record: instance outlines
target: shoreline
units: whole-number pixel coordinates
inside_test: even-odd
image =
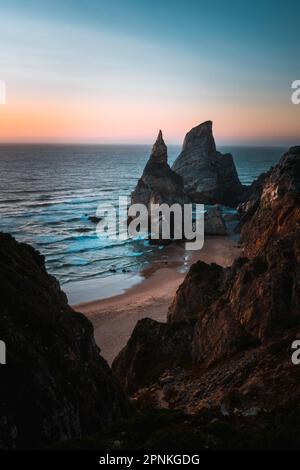
[[[237,246],[237,242],[227,236],[222,237],[210,237],[206,239],[202,250],[187,253],[182,246],[170,246],[170,261],[155,261],[140,273],[140,281],[128,287],[118,286],[119,292],[107,298],[78,303],[71,307],[87,316],[93,324],[95,340],[100,349],[102,355],[110,365],[119,352],[126,344],[137,322],[146,317],[162,322],[166,321],[168,308],[179,286],[182,282],[191,264],[199,260],[209,263],[216,263],[224,267],[230,266],[235,258],[239,256],[241,249]]]

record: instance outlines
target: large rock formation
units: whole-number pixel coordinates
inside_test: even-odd
[[[284,154],[278,164],[267,172],[259,176],[243,194],[242,203],[239,205],[238,210],[240,217],[240,221],[236,229],[237,233],[242,231],[242,238],[249,253],[250,247],[252,252],[261,251],[270,238],[275,239],[280,234],[286,232],[290,232],[290,224],[293,224],[299,220],[299,187],[300,175],[299,160],[300,146],[291,147],[288,152]],[[257,238],[255,232],[260,231],[260,236],[258,242],[258,246],[254,248]],[[280,223],[276,226],[273,222],[278,220]],[[281,211],[281,218],[275,216]],[[274,212],[275,217],[270,217],[271,212]],[[251,231],[248,223],[251,219]],[[248,227],[243,229],[244,226]]]
[[[160,323],[146,317],[138,322],[130,339],[125,349],[116,358],[113,366],[127,392],[131,394],[139,388],[152,382],[166,369],[172,367],[176,367],[191,361],[191,346],[193,331],[193,323],[186,321],[170,324]]]
[[[146,165],[142,176],[139,180],[136,187],[131,196],[131,204],[144,204],[150,212],[151,204],[166,204],[170,206],[176,203],[181,205],[186,204],[190,204],[192,201],[186,193],[183,186],[183,178],[171,169],[168,164],[167,147],[164,142],[161,131],[159,131],[158,137],[152,149],[151,155]],[[220,207],[217,205],[211,207],[207,207],[205,213],[205,220],[204,229],[206,235],[227,235],[226,225],[222,215]],[[128,221],[131,221],[131,216]]]
[[[182,178],[171,169],[167,162],[167,146],[165,145],[161,131],[160,130],[157,139],[153,146],[151,154],[141,177],[138,182],[136,187],[131,196],[131,204],[141,203],[145,205],[149,208],[151,204],[160,204],[165,203],[169,205],[176,203],[182,204],[190,202],[184,191]]]
[[[242,202],[238,205],[237,210],[239,221],[234,230],[236,233],[240,233],[243,226],[248,221],[249,221],[256,210],[258,206],[263,188],[264,183],[271,170],[267,173],[263,173],[249,186],[245,188],[242,198]]]
[[[268,420],[277,413],[285,413],[292,418],[299,403],[300,393],[298,384],[300,377],[300,369],[291,362],[293,340],[300,338],[300,215],[299,210],[300,182],[300,147],[293,147],[263,179],[261,189],[256,197],[255,208],[241,229],[245,255],[237,260],[231,268],[225,270],[214,265],[206,266],[203,262],[193,266],[177,293],[169,312],[168,321],[170,325],[179,325],[182,320],[189,319],[189,325],[194,322],[192,337],[184,349],[184,342],[187,338],[186,324],[182,323],[180,348],[168,352],[169,356],[164,358],[167,367],[148,375],[147,371],[154,370],[154,365],[149,360],[147,370],[143,371],[141,386],[131,366],[137,363],[138,355],[129,356],[128,345],[120,354],[113,366],[122,381],[129,390],[135,390],[135,396],[141,404],[145,395],[159,406],[161,402],[166,406],[195,413],[205,409],[218,410],[222,416],[253,417],[252,427],[259,420],[268,430]],[[135,352],[143,349],[143,335],[135,336]],[[191,362],[187,364],[180,358],[183,350],[191,356]],[[125,369],[120,367],[124,356],[130,373],[129,378]],[[181,368],[170,366],[175,357]],[[151,351],[151,338],[147,339],[147,349]],[[165,335],[170,333],[163,325]],[[142,322],[138,328],[142,332]]]
[[[293,233],[300,226],[300,146],[289,148],[289,151],[283,155],[278,164],[265,175],[261,183],[260,195],[247,213],[249,219],[244,222],[241,232],[241,239],[245,247],[245,254],[252,257],[263,252],[267,245],[274,245],[276,241],[285,236]]]
[[[172,303],[169,308],[168,313],[168,322],[172,323],[178,321],[196,318],[199,318],[216,299],[220,294],[224,287],[226,270],[216,264],[209,265],[201,261],[199,261],[192,265],[182,284],[179,287],[174,298]]]
[[[130,407],[125,396],[104,359],[99,354],[99,350],[94,341],[92,324],[82,314],[74,312],[68,305],[65,294],[60,290],[58,282],[46,272],[44,258],[30,246],[18,243],[9,235],[0,233],[0,282],[1,286],[0,307],[0,339],[6,343],[7,353],[7,364],[1,366],[0,409],[0,448],[34,447],[97,431],[103,426],[113,423],[128,415]]]
[[[247,257],[238,259],[232,267],[226,288],[220,299],[228,311],[227,316],[235,319],[250,335],[261,342],[300,323],[299,305],[300,299],[300,275],[299,271],[300,251],[300,147],[291,148],[281,159],[280,162],[261,179],[261,187],[259,191],[255,187],[256,197],[255,202],[250,198],[250,217],[244,222],[241,238],[243,242],[244,252]],[[194,358],[199,361],[203,345],[204,331],[207,327],[205,319],[198,322],[195,332],[194,345]],[[221,315],[221,308],[214,304],[213,311],[207,311],[208,319]],[[214,344],[209,345],[214,350]]]
[[[212,132],[212,121],[207,121],[195,127],[188,132],[185,137],[182,150],[172,167],[174,171],[183,177],[184,183],[184,188],[193,201],[201,203],[210,204],[218,203],[234,207],[239,203],[243,188],[239,180],[233,159],[230,154],[222,154],[216,150],[216,146]]]

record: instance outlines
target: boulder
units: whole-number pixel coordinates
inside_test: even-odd
[[[173,164],[172,169],[182,177],[184,181],[184,189],[194,202],[209,204],[220,204],[235,207],[240,200],[243,191],[243,187],[239,180],[233,159],[232,154],[222,154],[217,151],[212,131],[212,121],[207,121],[195,127],[188,132],[185,137],[181,153]]]
[[[91,215],[89,216],[88,217],[88,218],[92,223],[97,224],[102,220],[104,219],[101,217]]]

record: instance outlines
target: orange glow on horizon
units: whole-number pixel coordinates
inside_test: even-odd
[[[258,140],[289,139],[292,146],[296,143],[295,138],[299,136],[298,117],[299,111],[296,105],[290,109],[288,114],[283,112],[281,107],[275,105],[267,107],[248,104],[242,107],[226,104],[219,106],[215,103],[211,106],[198,106],[185,103],[178,104],[162,103],[159,110],[146,101],[109,103],[110,102],[91,102],[86,99],[75,102],[67,99],[61,100],[42,101],[34,100],[14,100],[0,107],[0,142],[54,142],[141,143],[150,143],[155,139],[158,129],[162,127],[166,143],[182,143],[185,134],[188,130],[201,122],[210,119],[214,122],[214,134],[217,143],[228,142],[254,142]]]

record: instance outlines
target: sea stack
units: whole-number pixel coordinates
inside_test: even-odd
[[[174,163],[172,169],[184,178],[184,189],[194,202],[209,204],[220,204],[234,207],[239,203],[243,188],[239,180],[233,158],[231,154],[222,154],[217,151],[212,130],[212,121],[207,121],[189,130],[185,137],[182,150],[180,154]]]
[[[184,190],[182,177],[173,171],[168,164],[167,147],[163,139],[162,131],[160,129],[157,139],[152,148],[152,152],[148,161],[134,191],[132,192],[131,199],[132,204],[140,203],[145,205],[149,208],[152,203],[160,204],[165,203],[171,205],[175,203],[183,204],[189,202],[189,199]]]

